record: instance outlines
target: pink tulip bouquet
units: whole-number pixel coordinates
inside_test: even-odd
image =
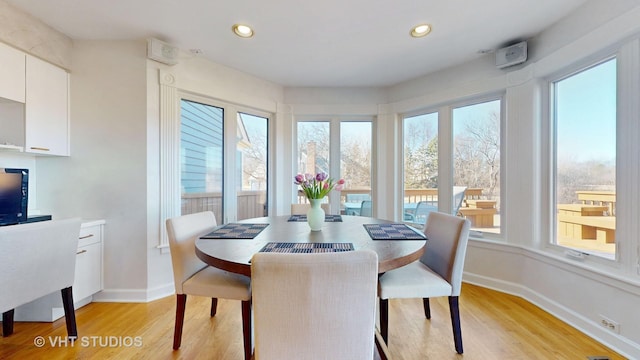
[[[340,191],[343,189],[345,181],[341,179],[336,182],[325,173],[321,172],[314,175],[308,173],[306,174],[297,174],[294,178],[294,184],[300,185],[305,194],[308,199],[322,199],[332,190]]]

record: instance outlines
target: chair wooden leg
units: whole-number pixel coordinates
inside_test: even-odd
[[[211,301],[211,305],[210,316],[213,317],[215,316],[217,312],[217,308],[218,300],[217,298],[212,298]]]
[[[176,294],[176,313],[174,334],[173,349],[176,350],[180,348],[184,317],[186,305],[187,295],[185,294]]]
[[[2,314],[3,330],[3,337],[7,337],[13,333],[14,319],[14,309],[12,309],[7,311]]]
[[[245,360],[250,360],[252,357],[253,348],[252,341],[252,333],[251,304],[251,300],[241,301],[242,311],[242,319],[243,337]]]
[[[61,289],[61,293],[66,323],[68,337],[77,338],[77,329],[74,306],[73,297],[72,286],[67,288]]]
[[[380,299],[380,333],[384,341],[387,345],[388,347],[388,320],[389,310],[388,299]]]
[[[423,304],[425,316],[427,319],[431,319],[430,305],[429,298],[423,298]]]
[[[450,312],[451,316],[452,325],[455,347],[458,354],[462,354],[463,350],[461,333],[460,316],[459,309],[458,296],[450,296],[449,299]]]

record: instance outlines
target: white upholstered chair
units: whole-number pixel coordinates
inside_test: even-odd
[[[68,337],[77,337],[77,331],[73,301],[72,286],[74,282],[76,258],[81,219],[69,219],[0,227],[0,298],[0,312],[2,312],[3,330],[3,336],[9,336],[13,331],[13,317],[15,308],[57,291],[61,291]]]
[[[333,253],[305,254],[277,253],[256,253],[251,261],[255,340],[255,360],[306,359],[356,360],[361,359],[372,360],[374,353],[375,309],[376,301],[378,268],[377,253],[367,250]]]
[[[470,224],[469,220],[451,215],[438,212],[431,212],[428,217],[424,232],[427,238],[425,253],[420,260],[405,266],[387,272],[379,278],[380,316],[380,333],[388,345],[388,299],[395,298],[423,298],[424,313],[427,319],[431,319],[429,298],[436,297],[448,296],[455,348],[458,353],[463,354],[458,300],[461,289],[464,262],[468,239]]]
[[[173,348],[176,349],[180,348],[187,295],[203,296],[212,298],[210,315],[215,316],[218,298],[241,300],[242,308],[244,347],[245,359],[250,359],[252,351],[251,328],[251,304],[250,279],[245,276],[228,272],[207,265],[198,258],[195,253],[195,242],[199,237],[212,231],[217,224],[214,214],[209,211],[167,219],[166,224],[169,240],[173,268],[176,293],[176,313]]]
[[[292,203],[291,206],[291,215],[306,215],[308,210],[309,210],[311,205],[308,203]],[[328,203],[323,203],[322,202],[321,207],[325,212],[325,214],[329,214],[330,212],[330,204]]]

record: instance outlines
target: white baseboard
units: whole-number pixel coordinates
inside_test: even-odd
[[[93,296],[93,301],[98,302],[121,302],[125,303],[129,302],[136,303],[144,303],[156,300],[168,296],[173,295],[175,292],[174,282],[151,289],[105,289]]]

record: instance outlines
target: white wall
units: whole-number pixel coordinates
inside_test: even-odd
[[[146,301],[147,275],[146,237],[147,197],[146,47],[145,41],[75,41],[72,55],[73,63],[70,94],[71,102],[71,156],[67,158],[38,158],[39,205],[57,217],[80,216],[84,218],[106,220],[104,244],[104,291],[98,299],[125,299],[129,301]]]

